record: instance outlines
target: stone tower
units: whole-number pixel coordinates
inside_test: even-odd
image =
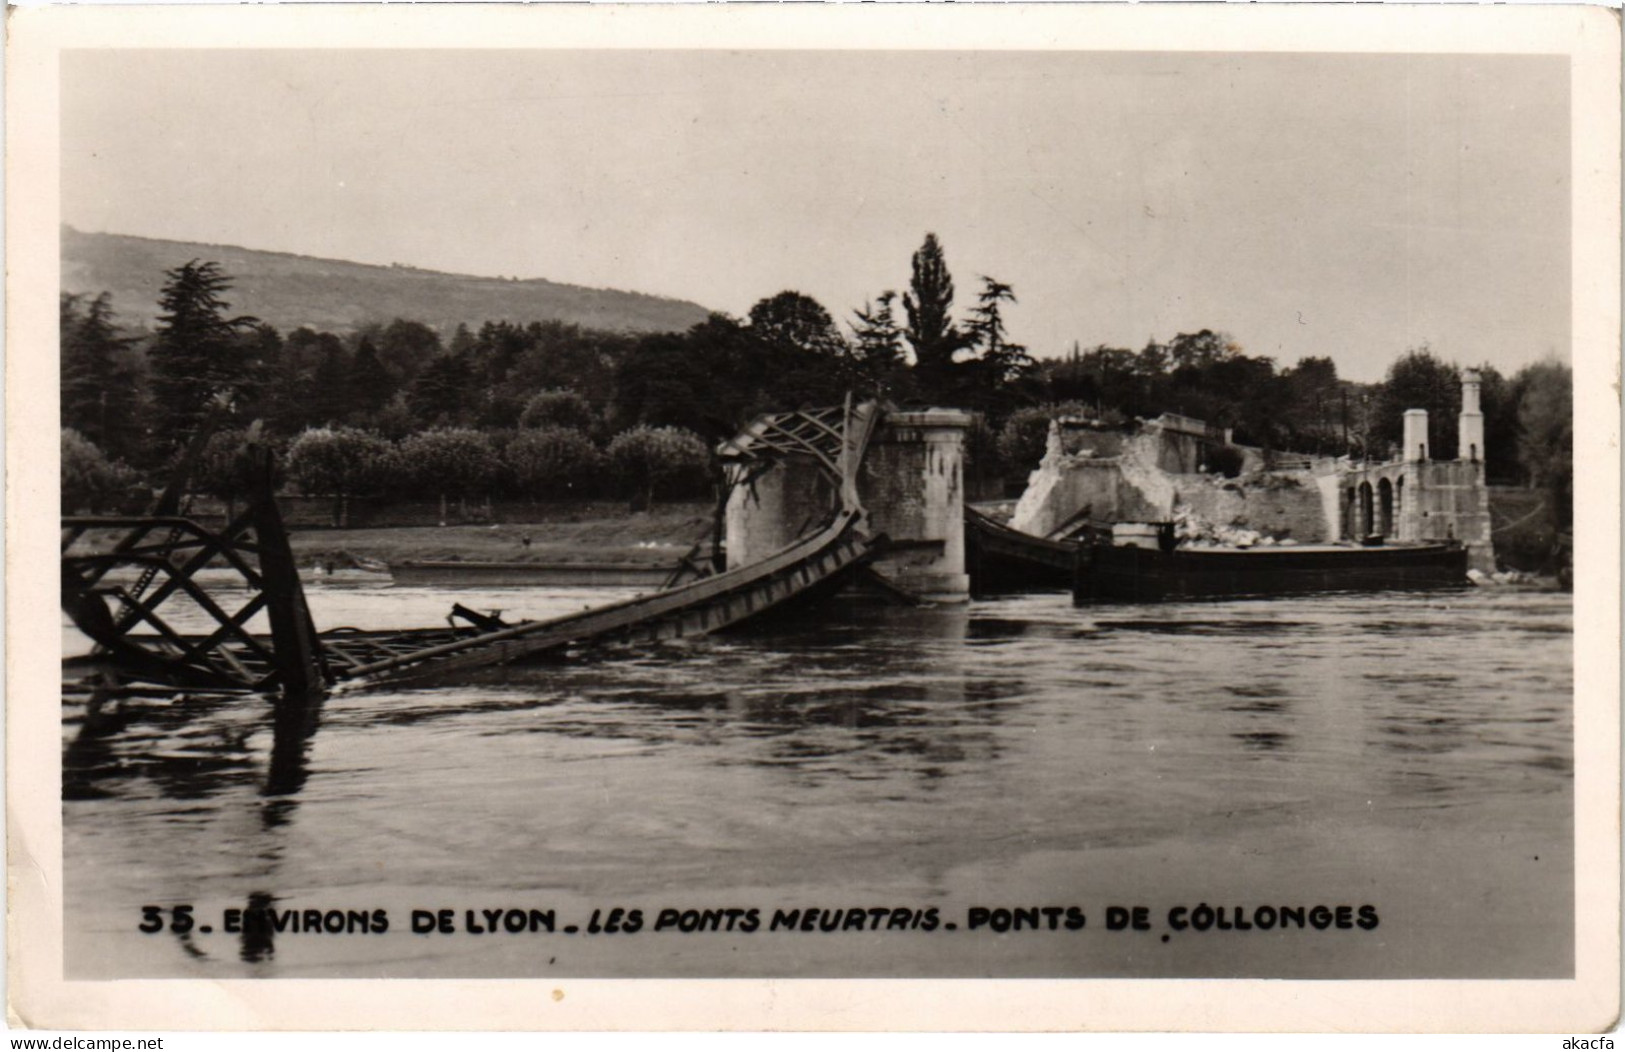
[[[1462,375],[1462,409],[1459,417],[1458,444],[1458,459],[1476,463],[1482,461],[1485,455],[1484,436],[1484,421],[1480,406],[1481,376],[1477,370],[1467,368]]]
[[[1403,415],[1403,446],[1401,459],[1406,462],[1426,462],[1429,458],[1427,447],[1428,441],[1428,414],[1426,410],[1416,409],[1406,409]]]

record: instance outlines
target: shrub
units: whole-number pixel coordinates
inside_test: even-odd
[[[1037,467],[1045,452],[1050,422],[1058,417],[1087,414],[1087,409],[1079,403],[1068,402],[1018,409],[1009,416],[998,436],[997,447],[1001,459],[1013,470],[1030,471]]]
[[[521,432],[507,444],[502,459],[522,494],[533,497],[560,497],[591,486],[601,469],[603,457],[584,433],[568,427],[548,426]]]
[[[443,500],[449,495],[465,498],[487,488],[501,467],[489,437],[481,431],[465,428],[437,428],[411,435],[402,440],[392,460],[397,483],[419,493],[437,495]]]
[[[73,428],[62,428],[61,433],[61,503],[64,513],[86,507],[96,513],[103,502],[129,488],[136,480],[133,471],[119,461],[111,461],[101,449]]]
[[[652,503],[657,486],[672,492],[695,493],[703,490],[708,478],[710,451],[697,434],[682,428],[639,425],[618,434],[609,445],[607,455],[613,470],[621,483],[630,490],[633,508],[646,508]]]
[[[255,428],[253,433],[240,429],[231,429],[215,432],[206,442],[193,469],[192,478],[195,489],[219,498],[227,502],[228,518],[233,513],[236,500],[250,494],[258,483],[260,470],[250,455],[250,445],[268,445]],[[276,486],[281,480],[277,470],[281,467],[280,458],[273,453],[271,485]]]
[[[518,418],[520,426],[526,428],[538,428],[551,427],[568,428],[583,432],[590,432],[599,420],[587,398],[572,390],[550,389],[541,391],[528,400]]]
[[[298,489],[305,494],[351,495],[377,488],[385,481],[385,467],[392,449],[388,441],[375,434],[349,427],[329,428],[310,428],[299,435],[290,448],[286,460],[287,474]]]

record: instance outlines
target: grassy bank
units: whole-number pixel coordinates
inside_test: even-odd
[[[352,557],[388,562],[453,560],[487,562],[575,563],[592,562],[671,564],[712,528],[712,506],[697,503],[658,505],[649,512],[586,515],[548,522],[351,529],[295,529],[291,535],[292,548],[301,567],[330,561],[341,567],[350,565]]]

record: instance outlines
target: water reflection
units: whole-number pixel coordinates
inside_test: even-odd
[[[457,688],[339,694],[299,715],[247,697],[214,704],[176,695],[64,712],[64,816],[70,923],[90,961],[122,944],[130,901],[214,899],[256,910],[306,907],[336,888],[349,903],[430,899],[446,888],[455,901],[508,901],[537,891],[605,900],[693,891],[818,887],[835,899],[940,900],[945,874],[980,865],[1015,874],[1028,855],[1144,848],[1200,882],[1215,850],[1291,828],[1334,827],[1353,853],[1398,835],[1501,831],[1567,814],[1571,767],[1570,658],[1567,601],[1537,596],[1432,597],[1412,595],[1076,609],[1062,596],[1007,597],[950,609],[841,608],[655,650],[493,671]],[[324,954],[449,953],[408,940],[320,941],[245,929],[226,952],[220,942],[163,940],[181,960],[215,948],[208,966],[284,976]],[[397,617],[391,594],[324,593],[318,621],[363,625]],[[1458,843],[1451,865],[1494,866]],[[144,974],[154,950],[145,942],[128,974]]]
[[[268,960],[274,956],[275,949],[272,925],[247,920],[248,918],[263,917],[276,903],[276,897],[261,890],[249,894],[244,913],[245,922],[242,926],[240,957],[246,963],[256,963]]]

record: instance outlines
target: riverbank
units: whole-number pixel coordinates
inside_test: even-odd
[[[332,564],[341,569],[363,559],[393,564],[408,561],[672,564],[712,529],[711,506],[700,503],[674,503],[643,512],[577,514],[550,521],[480,525],[419,526],[352,529],[291,529],[290,542],[299,566]]]

